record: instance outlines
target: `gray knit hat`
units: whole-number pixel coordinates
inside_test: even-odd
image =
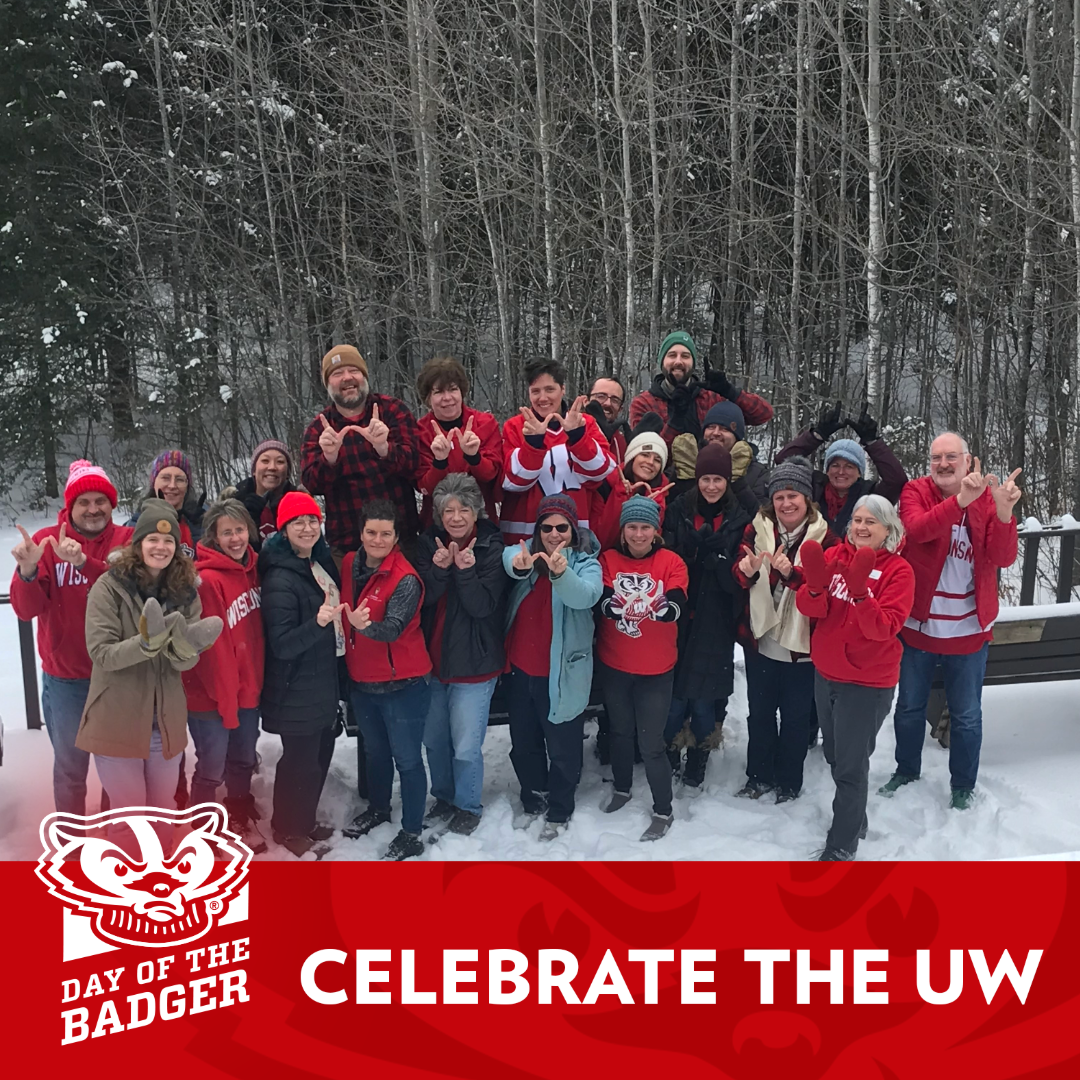
[[[660,511],[658,503],[653,499],[639,495],[633,495],[625,501],[620,512],[620,528],[629,523],[644,523],[659,529],[660,525]]]
[[[838,439],[829,445],[825,454],[825,467],[826,471],[833,460],[838,458],[849,462],[857,467],[862,477],[866,475],[866,457],[863,449],[856,441],[849,439]]]
[[[774,467],[769,475],[767,486],[767,493],[770,500],[777,491],[792,490],[804,495],[809,502],[813,499],[813,470],[810,461],[805,457],[796,455],[789,458]]]

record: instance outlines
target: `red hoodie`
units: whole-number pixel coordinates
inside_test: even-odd
[[[811,631],[811,658],[816,670],[829,680],[873,687],[890,688],[898,683],[902,649],[898,634],[911,610],[915,589],[915,575],[909,563],[899,554],[880,548],[868,584],[868,597],[858,604],[850,600],[841,571],[849,565],[856,550],[848,539],[824,551],[826,567],[833,572],[825,593],[813,597],[804,583],[795,596],[798,610],[816,621]]]
[[[257,555],[249,544],[246,563],[239,562],[222,552],[198,543],[196,566],[200,579],[198,588],[204,618],[216,615],[223,620],[224,628],[214,645],[201,655],[196,666],[182,675],[189,710],[195,712],[217,712],[223,719],[225,728],[238,727],[238,709],[256,708],[259,704],[264,672],[264,644],[260,589],[257,571]]]
[[[127,544],[133,533],[133,528],[109,523],[97,537],[89,538],[74,530],[66,509],[59,512],[57,525],[38,530],[32,539],[39,544],[46,535],[58,536],[61,524],[67,524],[69,533],[82,544],[86,562],[77,569],[71,564],[57,559],[51,544],[45,548],[34,579],[29,582],[23,581],[16,567],[10,590],[12,606],[18,618],[26,622],[38,617],[38,648],[44,673],[55,677],[69,679],[90,679],[92,666],[86,647],[85,630],[87,598],[91,587],[108,568],[108,553]]]

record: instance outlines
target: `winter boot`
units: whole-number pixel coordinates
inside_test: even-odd
[[[479,825],[481,820],[480,815],[459,808],[454,814],[448,826],[448,831],[457,835],[466,836],[471,835]]]
[[[554,840],[567,830],[568,822],[560,822],[546,821],[539,835],[539,840],[543,842],[549,842]]]
[[[680,776],[682,765],[681,753],[681,748],[673,743],[667,747],[666,752],[672,771],[673,777],[677,778]]]
[[[307,834],[313,841],[320,842],[328,840],[333,836],[335,830],[332,826],[317,824]]]
[[[431,826],[448,821],[455,815],[455,807],[444,799],[438,798],[424,819],[424,825]]]
[[[318,860],[330,850],[326,845],[317,843],[308,836],[287,837],[273,830],[272,834],[274,842],[284,847],[299,859],[309,852],[313,852]]]
[[[390,813],[370,808],[356,816],[350,824],[342,830],[343,836],[348,839],[356,839],[367,834],[380,825],[390,820]]]
[[[799,792],[781,788],[777,790],[775,803],[778,805],[796,800],[799,796]]]
[[[710,750],[698,746],[687,748],[686,765],[683,775],[683,783],[689,787],[700,787],[703,783],[705,776]]]
[[[759,799],[765,794],[773,790],[773,786],[753,779],[749,779],[746,783],[740,790],[735,793],[736,797],[753,799],[755,800]]]
[[[268,850],[264,840],[252,823],[252,816],[258,817],[254,807],[254,799],[250,795],[246,797],[234,798],[225,797],[223,805],[228,814],[228,829],[239,837],[254,854],[260,854]]]
[[[883,786],[878,789],[878,794],[884,797],[890,797],[903,786],[914,782],[920,778],[905,775],[895,771],[891,778]]]
[[[423,854],[425,848],[419,836],[401,829],[381,858],[392,861],[400,861]]]
[[[952,789],[950,800],[950,808],[958,810],[966,810],[970,808],[974,805],[976,797],[973,789],[962,788],[958,789]]]
[[[855,853],[827,845],[823,848],[812,855],[812,859],[819,861],[853,861],[855,858]]]
[[[630,793],[626,793],[615,790],[610,799],[602,808],[603,813],[612,813],[619,810],[630,802],[631,798]]]
[[[673,815],[662,815],[654,813],[649,826],[641,837],[641,841],[653,841],[662,838],[669,830],[673,821]]]

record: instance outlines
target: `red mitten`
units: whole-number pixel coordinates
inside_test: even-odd
[[[825,561],[823,549],[817,541],[808,539],[803,542],[800,549],[803,578],[810,591],[818,594],[824,592],[829,580],[829,576]]]
[[[869,547],[858,548],[843,575],[850,599],[857,600],[865,598],[867,594],[867,582],[876,562],[876,551]]]

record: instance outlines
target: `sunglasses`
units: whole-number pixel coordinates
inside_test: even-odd
[[[540,532],[543,534],[548,534],[554,531],[560,534],[569,533],[570,529],[569,523],[564,523],[560,524],[540,524]]]

